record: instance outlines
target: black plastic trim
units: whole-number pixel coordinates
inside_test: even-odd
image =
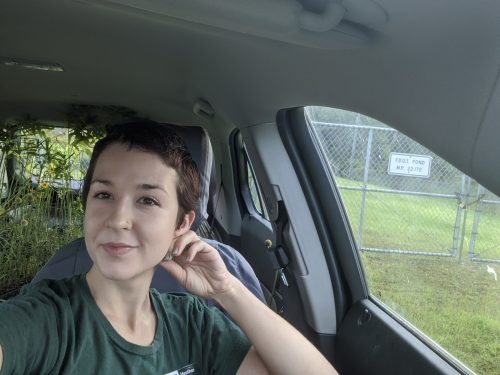
[[[449,358],[444,358],[434,350],[416,337],[383,309],[370,300],[364,299],[354,304],[346,315],[337,335],[335,363],[340,373],[347,374],[362,374],[366,373],[387,375],[394,374],[421,374],[438,375],[471,374],[464,366],[449,363]]]

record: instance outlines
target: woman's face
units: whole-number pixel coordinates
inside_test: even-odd
[[[175,170],[165,165],[158,155],[135,149],[128,150],[128,146],[116,143],[107,147],[98,158],[87,198],[85,216],[85,241],[90,256],[100,273],[108,279],[117,280],[127,280],[146,275],[152,275],[154,267],[160,262],[170,248],[174,237],[186,232],[191,223],[187,220],[176,230],[176,224],[178,205],[176,186],[178,176]]]

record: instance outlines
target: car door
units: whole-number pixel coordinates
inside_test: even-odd
[[[276,238],[276,228],[285,229],[280,242],[289,258],[286,274],[289,286],[282,296],[283,315],[298,327],[332,359],[341,373],[353,374],[364,373],[406,373],[447,374],[472,372],[461,361],[469,359],[451,346],[444,348],[437,343],[439,335],[429,336],[427,317],[440,315],[422,308],[422,324],[412,318],[385,296],[391,288],[382,289],[373,282],[374,263],[365,261],[364,254],[377,254],[377,249],[362,251],[359,246],[359,223],[352,224],[358,216],[345,208],[348,189],[338,189],[334,167],[325,154],[325,144],[314,128],[305,108],[281,111],[275,124],[262,124],[242,129],[242,141],[261,189],[265,206],[286,209],[287,225],[281,226],[275,220],[279,215],[269,215],[269,221],[260,214],[255,220],[248,211],[243,216],[241,251],[255,263],[265,263],[264,250],[255,252],[269,237]],[[442,258],[448,260],[455,259],[445,252],[442,257],[430,250],[424,255],[415,250],[406,252],[399,249],[399,257],[417,257],[416,263],[424,261],[428,263]],[[495,373],[495,339],[493,339],[493,358],[483,366],[479,361],[466,362],[487,373]],[[269,284],[271,267],[257,270],[259,278]],[[451,223],[450,248],[454,244],[457,221]],[[401,296],[411,296],[410,291],[403,288],[411,282],[404,277]],[[383,272],[401,272],[396,267],[390,268],[386,264]],[[439,309],[441,301],[434,301],[432,309]],[[382,159],[382,149],[376,149]],[[365,166],[357,162],[356,169]],[[415,285],[423,280],[411,280]],[[369,234],[368,222],[364,232]],[[435,158],[434,164],[443,163]],[[464,217],[461,210],[457,216]],[[465,338],[456,336],[459,341]]]

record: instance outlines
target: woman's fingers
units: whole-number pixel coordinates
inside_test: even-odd
[[[183,254],[190,246],[190,244],[196,241],[199,241],[199,239],[195,232],[194,232],[190,230],[182,235],[178,236],[174,241],[172,245],[172,250],[171,252],[172,256],[177,257]]]
[[[197,253],[204,251],[207,245],[206,243],[199,239],[195,232],[189,231],[184,234],[180,236],[175,239],[172,245],[172,249],[168,251],[164,259],[164,261],[172,260],[174,257],[178,261],[183,260],[187,262],[191,262],[195,258]]]
[[[199,240],[198,241],[192,242],[188,245],[182,253],[182,254],[187,262],[191,262],[199,252],[202,252],[205,248],[205,243]]]
[[[228,290],[231,286],[231,280],[230,275],[218,251],[207,243],[203,241],[193,232],[189,231],[180,236],[173,241],[171,250],[167,253],[167,257],[159,264],[167,271],[184,287],[191,293],[204,297],[210,298],[221,291]]]

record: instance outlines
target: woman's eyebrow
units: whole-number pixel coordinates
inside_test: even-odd
[[[137,189],[142,190],[160,190],[164,192],[168,195],[169,193],[162,185],[154,184],[147,183],[137,184]],[[91,181],[91,185],[97,183],[102,184],[106,186],[113,186],[113,183],[109,180],[99,179],[95,179]]]
[[[112,185],[112,182],[108,180],[97,179],[93,179],[91,182],[91,185],[95,183],[98,183],[109,186]]]
[[[168,194],[168,193],[164,187],[160,185],[144,183],[138,185],[138,189],[148,190],[152,190],[157,189],[162,191]]]

